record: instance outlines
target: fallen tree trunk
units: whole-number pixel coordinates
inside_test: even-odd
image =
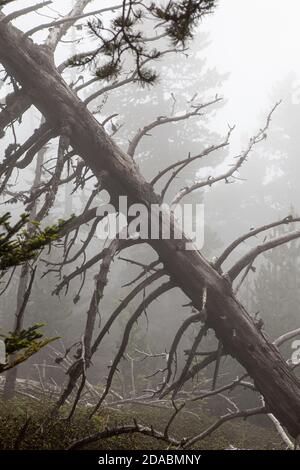
[[[294,439],[300,435],[300,384],[278,351],[257,327],[243,307],[233,295],[229,281],[222,276],[196,251],[184,251],[182,240],[151,240],[149,242],[159,255],[172,279],[192,301],[196,308],[201,308],[203,287],[207,287],[207,300],[208,322],[224,345],[224,351],[238,360],[252,377],[257,388],[264,397],[268,410],[273,413]],[[120,195],[127,195],[130,202],[141,203],[150,208],[150,204],[160,204],[160,199],[155,193],[152,186],[144,180],[132,159],[116,146],[87,108],[61,78],[46,48],[36,45],[21,32],[10,24],[0,23],[0,60],[8,72],[21,84],[24,91],[44,116],[49,124],[61,134],[69,137],[72,146],[97,176],[104,171],[110,176],[102,181],[115,200]]]

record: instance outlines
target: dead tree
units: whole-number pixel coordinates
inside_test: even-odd
[[[131,145],[130,156],[121,150],[89,110],[86,102],[81,101],[74,90],[65,82],[54,63],[52,55],[52,45],[37,45],[25,34],[11,24],[10,18],[0,14],[0,60],[17,89],[8,102],[3,114],[11,116],[9,122],[21,116],[24,111],[24,100],[27,105],[33,104],[45,118],[46,126],[21,146],[7,152],[2,172],[5,184],[11,168],[20,163],[21,156],[44,138],[51,138],[52,133],[61,137],[55,170],[49,183],[40,192],[45,195],[46,208],[53,202],[58,186],[62,183],[61,170],[66,159],[77,154],[82,160],[69,179],[81,175],[83,168],[89,168],[98,179],[100,187],[108,190],[117,209],[119,196],[126,195],[131,203],[143,203],[150,211],[151,205],[161,205],[162,197],[155,192],[153,183],[145,181],[132,157],[137,144]],[[228,274],[222,274],[220,263],[210,264],[198,250],[186,251],[183,247],[188,240],[183,234],[181,240],[148,240],[163,265],[162,273],[170,279],[150,294],[143,302],[149,303],[172,287],[177,286],[189,297],[193,306],[201,314],[205,303],[205,328],[213,329],[222,346],[221,353],[230,355],[238,360],[253,380],[255,388],[264,396],[265,405],[261,408],[249,411],[249,415],[263,412],[272,413],[295,440],[300,434],[300,385],[290,366],[285,362],[278,349],[268,338],[236,298],[231,285],[238,275],[251,264],[260,253],[296,238],[300,237],[300,232],[296,231],[284,237],[261,244],[246,255],[229,270]],[[84,352],[69,372],[70,381],[61,402],[70,394],[79,378],[85,379],[85,372],[99,344],[109,329],[106,324],[92,345],[90,326],[96,312],[91,304],[85,335]],[[221,180],[228,181],[246,160],[254,146],[264,139],[271,119],[271,112],[265,126],[250,140],[249,145],[230,170],[217,177],[208,178],[180,191],[173,202],[178,202],[191,191],[211,185]],[[190,367],[191,360],[179,383],[166,383],[160,394],[177,391],[202,368],[220,358],[220,350],[203,359],[203,363]],[[109,255],[113,256],[118,249],[114,245],[111,252],[103,251],[79,269],[82,273],[95,263],[106,260],[98,279],[99,294],[94,293],[94,301],[100,302],[110,262]],[[126,348],[132,325],[142,313],[143,307],[139,306],[126,327],[121,347],[111,369],[107,387],[109,387],[115,370]],[[124,26],[135,2],[123,2],[121,27],[122,33],[122,45],[136,52],[137,38],[132,42]],[[154,79],[143,71],[143,63],[156,58],[138,50],[134,79],[148,81]],[[95,210],[88,207],[84,214],[69,223],[75,229],[81,222],[95,218]],[[176,16],[176,10],[163,13],[162,24],[166,26],[165,35]],[[201,16],[214,5],[212,1],[191,2],[199,9]],[[173,233],[179,231],[172,213],[167,213],[164,220],[168,221]],[[136,425],[117,433],[134,432],[140,428]],[[199,104],[194,111],[199,112],[207,105]],[[120,309],[118,309],[108,321],[113,322]],[[199,437],[195,437],[187,443],[191,446]],[[290,223],[292,219],[288,218],[278,223]],[[9,123],[0,114],[0,122]],[[91,61],[98,50],[89,54]],[[150,431],[144,427],[143,432],[148,435]],[[97,405],[96,410],[103,401],[104,395]],[[184,160],[178,168],[188,163]],[[54,32],[53,41],[58,38]],[[197,351],[197,343],[192,352]],[[227,253],[221,259],[227,258]]]

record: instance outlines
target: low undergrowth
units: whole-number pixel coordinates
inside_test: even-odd
[[[58,450],[65,449],[76,440],[117,425],[124,424],[132,424],[134,418],[141,424],[150,425],[159,430],[163,430],[164,426],[168,421],[171,411],[163,408],[144,406],[128,406],[117,409],[102,409],[99,415],[89,419],[89,409],[79,406],[71,422],[67,420],[69,408],[65,406],[58,416],[47,420],[53,404],[48,400],[38,402],[25,398],[17,398],[5,404],[0,398],[0,450],[18,449],[22,450]],[[247,449],[277,449],[284,448],[277,434],[270,425],[258,426],[249,421],[237,420],[225,424],[212,435],[197,444],[196,449],[223,449],[231,446]],[[146,450],[163,449],[168,448],[166,444],[138,434],[108,439],[91,444],[86,449],[109,450],[141,449]],[[189,437],[199,433],[214,422],[217,418],[209,415],[203,411],[197,409],[197,415],[187,412],[182,412],[175,421],[169,433],[178,438]]]

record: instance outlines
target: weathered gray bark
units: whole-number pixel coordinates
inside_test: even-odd
[[[197,251],[183,251],[181,240],[161,240],[150,242],[163,261],[171,277],[190,298],[196,308],[201,308],[202,297],[200,292],[205,284],[207,288],[207,304],[209,325],[215,330],[216,334],[223,344],[226,352],[236,358],[253,378],[258,389],[262,394],[270,410],[294,438],[300,436],[300,384],[281,356],[279,352],[257,328],[251,318],[235,298],[227,281]],[[43,47],[35,45],[18,30],[10,25],[0,24],[0,60],[31,98],[33,103],[42,113],[50,124],[61,132],[69,134],[71,144],[75,150],[85,161],[97,176],[103,170],[108,171],[109,177],[106,181],[107,188],[114,197],[126,194],[132,202],[144,203],[148,208],[151,204],[160,202],[152,187],[143,179],[132,159],[118,148],[84,105],[61,78],[47,52]]]
[[[0,114],[0,140],[5,134],[4,129],[12,122],[21,117],[31,105],[31,101],[29,97],[21,90],[11,94],[7,96],[6,101],[6,107]]]

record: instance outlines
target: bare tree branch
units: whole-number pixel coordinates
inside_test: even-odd
[[[247,419],[249,417],[253,416],[267,413],[267,407],[259,407],[257,408],[251,409],[243,411],[239,411],[235,413],[230,413],[224,416],[219,419],[211,426],[206,430],[198,435],[190,439],[184,444],[183,448],[187,449],[191,447],[195,444],[209,436],[216,430],[225,423],[231,420],[239,418]]]
[[[288,225],[300,221],[299,217],[288,216],[283,219],[257,228],[258,229],[253,229],[246,234],[238,238],[227,247],[224,251],[218,258],[215,264],[215,266],[218,270],[222,265],[227,259],[232,252],[240,245],[248,239],[256,236],[261,233],[276,227],[283,225]]]
[[[263,128],[259,130],[255,137],[251,138],[248,146],[246,150],[238,158],[236,163],[226,172],[218,176],[214,177],[209,177],[205,180],[195,182],[195,183],[190,186],[183,188],[175,197],[172,202],[174,204],[178,204],[182,198],[194,191],[201,188],[209,186],[210,187],[214,184],[218,182],[223,180],[227,183],[229,182],[229,178],[233,176],[235,172],[237,172],[246,160],[250,153],[253,149],[255,145],[262,141],[266,139],[266,132],[270,124],[272,116],[276,109],[280,103],[276,103],[276,104],[271,111],[268,116],[266,124]]]
[[[27,14],[45,7],[46,6],[52,4],[52,0],[48,0],[50,1],[44,1],[34,5],[25,8],[20,10],[15,11],[7,15],[3,18],[0,20],[0,24],[3,23],[7,23]]]
[[[108,393],[111,386],[114,375],[121,360],[125,352],[128,342],[132,328],[139,318],[144,312],[147,307],[155,300],[164,293],[175,287],[173,281],[168,281],[160,286],[148,295],[139,306],[131,317],[128,321],[126,325],[122,341],[109,372],[105,389],[98,403],[92,413],[93,416],[97,412],[104,400]]]
[[[127,150],[127,154],[134,158],[136,149],[143,137],[147,135],[150,131],[159,126],[164,125],[169,123],[173,123],[182,121],[187,120],[192,117],[201,115],[200,111],[222,100],[217,97],[215,99],[207,103],[194,107],[195,109],[192,111],[187,112],[180,115],[174,116],[168,116],[170,117],[162,116],[158,117],[156,120],[140,129],[133,138],[130,142],[129,146]]]
[[[82,11],[87,5],[92,0],[78,0],[76,7],[67,17],[57,20],[39,25],[33,28],[26,33],[27,36],[31,36],[37,32],[45,29],[54,28],[58,29],[57,27],[68,23],[75,24],[78,20],[86,18],[92,16],[100,14],[122,8],[124,6],[121,4],[110,7],[104,8],[102,9],[80,14],[76,14],[76,10]],[[61,37],[54,40],[59,41],[64,34],[63,32],[60,32]],[[70,24],[67,27],[69,30]]]
[[[273,343],[275,346],[279,347],[286,342],[300,335],[300,328],[299,328],[292,331],[286,333],[276,339]]]
[[[79,440],[73,443],[67,450],[76,450],[80,449],[86,445],[100,440],[122,435],[127,434],[132,434],[139,433],[149,437],[155,438],[161,440],[177,447],[181,445],[181,442],[173,438],[169,437],[166,438],[165,434],[161,432],[156,430],[152,427],[146,427],[142,425],[135,423],[136,424],[117,427],[110,429],[97,433],[92,436]]]
[[[300,231],[293,231],[279,237],[276,237],[266,242],[259,245],[252,249],[247,253],[240,259],[229,269],[227,274],[232,281],[236,279],[236,278],[241,272],[241,271],[251,263],[253,263],[257,256],[265,252],[299,238],[300,236]]]

